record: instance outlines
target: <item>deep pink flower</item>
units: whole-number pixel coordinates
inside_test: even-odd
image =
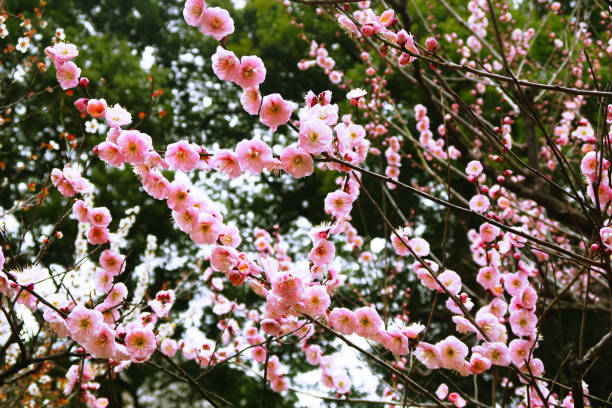
[[[242,56],[240,63],[240,67],[233,80],[244,89],[247,88],[257,88],[265,80],[266,74],[266,69],[262,60],[256,56]]]
[[[236,145],[236,155],[241,169],[252,174],[257,174],[262,172],[264,168],[268,166],[273,160],[271,148],[263,141],[252,139],[254,140],[243,140]]]
[[[200,30],[202,33],[212,35],[218,42],[226,36],[234,32],[234,22],[228,11],[219,7],[212,7],[206,9],[202,16]]]

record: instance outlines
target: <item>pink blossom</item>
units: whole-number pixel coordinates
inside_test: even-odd
[[[184,7],[183,12],[184,18],[188,25],[196,27],[200,26],[204,12],[206,11],[206,5],[204,0],[187,0]]]
[[[179,212],[175,211],[172,212],[172,215],[180,230],[188,234],[191,233],[194,223],[197,219],[199,214],[197,209],[192,207]]]
[[[489,359],[492,364],[500,366],[508,366],[511,361],[508,347],[504,343],[500,342],[494,342],[490,343],[484,343],[484,353],[485,357]]]
[[[95,358],[102,358],[106,359],[111,358],[114,356],[116,350],[115,333],[107,324],[102,323],[100,330],[93,336],[88,339],[84,344],[85,350]]]
[[[520,303],[521,307],[527,309],[532,310],[536,307],[536,303],[538,298],[536,291],[530,286],[525,286],[519,293],[517,297]]]
[[[363,337],[373,337],[379,333],[383,324],[382,320],[378,314],[376,310],[370,307],[362,307],[355,310],[355,316],[357,320],[358,324],[355,329],[355,333]]]
[[[291,299],[295,301],[290,303],[296,303],[304,289],[304,284],[301,278],[296,274],[288,272],[278,274],[272,278],[272,289],[273,293],[282,298],[285,302],[289,303]]]
[[[481,239],[485,242],[492,242],[500,233],[500,228],[489,223],[485,223],[480,226],[480,233]]]
[[[319,364],[320,359],[322,355],[322,351],[320,347],[317,345],[310,345],[305,351],[306,359],[308,363],[315,366]]]
[[[259,109],[261,105],[262,99],[261,95],[258,89],[254,87],[243,89],[240,99],[241,103],[243,107],[246,112],[252,115],[256,115],[259,113]]]
[[[263,141],[252,139],[254,140],[243,140],[236,145],[236,155],[241,169],[252,174],[257,174],[262,172],[264,168],[268,166],[273,160],[271,148]]]
[[[107,227],[110,223],[112,219],[110,212],[106,207],[97,207],[89,210],[89,221],[93,226],[100,227]]]
[[[415,357],[423,364],[429,369],[438,369],[441,365],[441,357],[440,350],[437,346],[422,341],[417,344],[415,352]]]
[[[82,304],[78,304],[66,318],[70,334],[73,339],[78,342],[81,343],[89,339],[97,333],[102,327],[103,318],[102,314],[98,311],[85,308]]]
[[[337,190],[328,194],[325,200],[325,212],[332,215],[334,217],[340,218],[347,217],[352,209],[353,200],[351,196],[345,192],[340,190]]]
[[[302,302],[304,306],[306,313],[312,316],[319,316],[323,315],[331,303],[329,295],[325,287],[320,285],[314,285],[306,288],[302,295]]]
[[[101,293],[105,293],[109,291],[113,286],[113,275],[112,275],[103,269],[98,269],[96,273],[96,290]]]
[[[202,33],[212,35],[218,42],[226,36],[234,32],[234,22],[228,11],[219,7],[212,7],[206,9],[202,16],[200,30]]]
[[[152,172],[143,177],[142,184],[145,191],[151,196],[156,199],[161,200],[168,198],[170,184],[164,176],[156,172]]]
[[[174,170],[178,170],[186,172],[193,170],[200,160],[200,156],[192,144],[191,144],[183,140],[178,142],[168,145],[165,155],[165,160],[168,164],[170,169]]]
[[[473,353],[471,357],[469,362],[470,368],[471,373],[477,375],[487,370],[491,367],[491,361],[487,358],[477,353]]]
[[[457,370],[463,363],[465,358],[468,354],[468,347],[462,342],[454,336],[448,336],[447,338],[437,343],[437,346],[440,351],[440,362],[442,367]]]
[[[482,165],[479,161],[475,160],[469,162],[466,168],[466,174],[470,176],[477,177],[481,174],[483,170],[483,166]]]
[[[263,319],[260,323],[262,330],[267,334],[273,337],[277,337],[280,336],[281,332],[281,327],[279,323],[275,320],[270,318],[265,318],[267,319]]]
[[[89,115],[95,118],[101,118],[105,116],[107,107],[107,103],[105,99],[89,99],[88,101],[86,110]]]
[[[274,391],[278,393],[280,393],[289,389],[289,384],[287,378],[281,375],[276,377],[272,380],[270,384],[270,388]]]
[[[222,244],[232,248],[237,248],[240,244],[242,240],[239,233],[238,228],[232,225],[224,225],[219,235],[219,242]]]
[[[240,166],[237,156],[232,152],[228,150],[223,149],[216,152],[212,160],[212,167],[218,171],[227,175],[231,178],[236,178],[240,176],[242,172]]]
[[[359,323],[356,316],[351,310],[344,308],[336,308],[331,311],[329,316],[329,320],[332,327],[339,332],[345,335],[349,335],[353,334],[357,327]]]
[[[133,165],[139,165],[144,163],[147,154],[149,150],[153,150],[151,137],[145,134],[135,130],[122,132],[122,133],[117,140],[117,144],[125,161]]]
[[[100,265],[109,273],[113,276],[121,274],[125,268],[125,257],[109,249],[105,249],[101,254],[99,260]]]
[[[87,237],[89,243],[93,245],[101,245],[110,242],[110,234],[108,228],[104,227],[97,227],[93,226],[88,230]]]
[[[518,336],[532,336],[535,332],[536,328],[537,320],[536,314],[527,310],[519,310],[511,313],[509,320],[511,326],[512,332]]]
[[[529,341],[521,339],[515,339],[510,342],[508,349],[509,349],[509,356],[512,361],[516,366],[520,367],[527,361],[531,359],[531,352],[533,343]]]
[[[86,203],[82,200],[77,200],[73,205],[72,211],[78,221],[82,223],[87,223],[89,219],[89,211]]]
[[[102,142],[94,148],[94,153],[98,154],[101,159],[108,164],[114,167],[119,167],[125,162],[119,148],[115,143],[107,142]]]
[[[336,393],[341,394],[347,394],[350,392],[352,384],[350,379],[347,374],[343,371],[335,373],[332,377],[333,383]]]
[[[278,126],[282,125],[288,122],[291,116],[292,108],[290,104],[283,99],[281,95],[277,93],[264,96],[261,104],[260,115],[260,121],[267,126],[271,128],[272,132],[276,130]]]
[[[237,251],[234,248],[226,246],[215,246],[212,251],[210,257],[210,262],[213,269],[218,271],[225,272],[229,271],[237,265],[239,260]]]
[[[280,158],[283,169],[295,178],[300,178],[311,175],[314,170],[314,163],[312,157],[302,149],[289,146],[282,151]]]
[[[600,236],[603,243],[606,248],[611,249],[612,249],[612,228],[610,227],[604,227],[600,229]]]
[[[430,251],[430,247],[428,242],[425,240],[421,238],[412,238],[408,243],[417,256],[422,257],[429,255]]]
[[[266,351],[264,347],[259,346],[254,348],[253,348],[251,353],[254,360],[260,364],[264,362],[266,358]]]
[[[409,247],[405,243],[409,245],[409,239],[407,235],[405,230],[397,230],[397,234],[393,233],[391,235],[391,241],[395,251],[397,255],[402,256],[406,256],[411,254]]]
[[[233,80],[244,89],[247,88],[257,88],[265,80],[266,74],[266,69],[262,60],[256,56],[242,56],[240,63],[240,67]]]
[[[79,83],[79,77],[81,73],[81,69],[76,66],[72,61],[67,61],[56,65],[56,76],[59,83],[62,89],[66,90],[67,89],[75,88]]]
[[[398,356],[405,355],[409,353],[409,347],[408,339],[400,330],[396,329],[392,329],[385,332],[382,336],[382,341],[383,345],[395,355]]]
[[[125,345],[132,361],[135,362],[142,362],[147,361],[156,349],[156,339],[154,333],[150,330],[142,328],[135,328],[127,332],[125,339]]]
[[[443,383],[441,383],[438,387],[435,392],[437,397],[441,400],[443,400],[447,397],[449,390],[447,385]]]
[[[233,81],[240,71],[240,62],[233,51],[226,50],[222,47],[218,46],[215,53],[212,56],[212,67],[215,74],[220,80]]]
[[[499,284],[500,280],[500,275],[498,271],[495,267],[491,266],[487,266],[479,269],[479,272],[476,280],[483,288],[494,292]]]
[[[325,150],[330,144],[332,140],[332,129],[319,119],[311,119],[301,123],[298,140],[299,146],[310,154],[315,155],[319,154]]]
[[[127,298],[128,290],[125,284],[121,282],[114,284],[114,285],[110,292],[105,299],[104,303],[110,306],[116,306]]]
[[[470,199],[469,204],[471,210],[479,213],[483,213],[489,209],[490,203],[489,199],[484,195],[480,194],[477,194]]]
[[[180,180],[174,180],[169,186],[168,190],[168,194],[167,203],[168,207],[173,210],[179,212],[186,210],[194,204],[194,199],[190,194],[190,190],[188,185],[184,182]]]
[[[333,243],[324,239],[320,239],[315,245],[309,254],[309,258],[315,266],[328,265],[335,256],[335,248]]]
[[[117,127],[121,126],[128,125],[132,122],[132,118],[130,113],[126,109],[122,107],[118,104],[115,104],[114,106],[106,109],[105,117],[107,125],[110,127]]]
[[[203,212],[198,215],[198,219],[194,222],[192,230],[190,234],[191,239],[197,244],[214,244],[218,237],[220,230],[220,224],[218,220],[210,214],[205,212]]]
[[[160,349],[162,353],[169,357],[174,357],[175,354],[178,348],[177,342],[175,340],[166,338],[162,342],[160,346]]]
[[[53,46],[47,47],[45,49],[45,53],[53,60],[54,64],[58,65],[62,63],[70,60],[76,57],[79,53],[77,48],[74,44],[63,42],[59,42]]]
[[[438,275],[438,279],[442,285],[446,288],[446,290],[454,295],[458,295],[461,290],[461,279],[457,273],[451,270],[446,270]]]

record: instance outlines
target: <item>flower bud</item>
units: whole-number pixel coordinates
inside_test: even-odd
[[[435,38],[431,37],[430,37],[426,39],[425,44],[428,51],[432,53],[436,53],[439,49],[439,45]]]
[[[89,83],[89,81],[87,77],[81,77],[79,81],[79,86],[84,89],[86,89],[88,87]]]

